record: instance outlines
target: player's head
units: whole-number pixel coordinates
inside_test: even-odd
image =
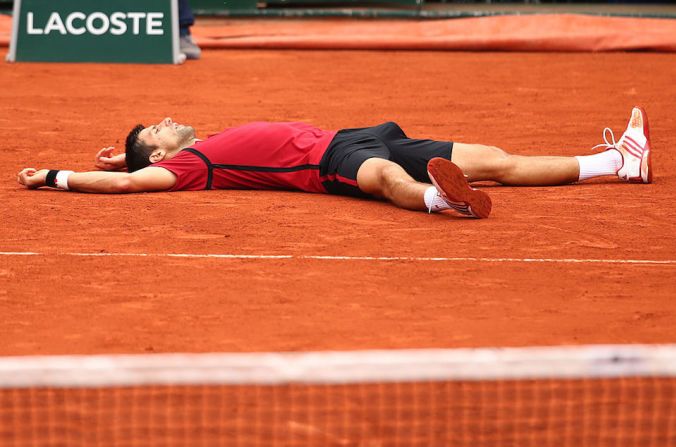
[[[140,124],[134,127],[127,136],[125,144],[126,154],[126,161],[129,172],[133,172],[163,160],[171,158],[181,150],[194,142],[196,133],[192,127],[174,123],[170,118],[166,118],[159,123],[148,127]]]

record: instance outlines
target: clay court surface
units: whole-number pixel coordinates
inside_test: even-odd
[[[299,350],[554,345],[604,343],[673,343],[676,324],[676,210],[676,119],[674,115],[676,55],[651,53],[523,53],[291,51],[208,51],[201,61],[178,66],[0,63],[0,140],[0,198],[3,204],[0,240],[0,355]],[[90,170],[97,149],[111,144],[122,150],[126,133],[136,122],[153,123],[166,116],[193,125],[201,136],[254,120],[301,120],[334,130],[397,121],[410,136],[490,144],[523,154],[589,154],[607,125],[620,137],[633,105],[643,105],[650,116],[655,184],[629,185],[610,179],[577,186],[520,188],[485,185],[494,202],[493,214],[486,221],[405,211],[384,203],[293,192],[227,191],[162,193],[115,196],[25,190],[16,183],[16,173],[23,167]],[[210,254],[251,255],[255,258],[171,257],[166,254]],[[254,257],[262,255],[285,255],[280,259]],[[77,256],[73,254],[112,254],[116,256]]]

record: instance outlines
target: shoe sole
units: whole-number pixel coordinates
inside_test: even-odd
[[[652,183],[653,173],[652,166],[651,147],[648,116],[644,108],[638,106],[634,108],[638,108],[642,116],[643,129],[643,133],[646,138],[646,145],[644,160],[640,161],[642,166],[645,159],[647,169],[647,179],[643,179],[642,174],[637,177],[628,179],[628,182],[633,183],[644,183],[648,184]]]
[[[647,175],[647,183],[652,183],[653,173],[652,169],[651,156],[651,142],[650,137],[648,116],[646,112],[642,107],[638,107],[642,115],[643,123],[643,131],[646,138],[646,147],[647,155],[646,153]]]
[[[428,162],[427,170],[430,179],[434,185],[445,199],[451,202],[463,204],[467,206],[469,211],[474,218],[488,218],[492,209],[492,202],[489,196],[484,192],[471,188],[460,168],[449,160],[442,158],[434,158]]]

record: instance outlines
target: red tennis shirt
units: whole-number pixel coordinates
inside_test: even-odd
[[[282,123],[256,122],[228,129],[179,152],[174,158],[151,165],[165,168],[176,175],[177,181],[172,190],[233,189],[287,189],[311,192],[326,192],[320,180],[319,169],[321,160],[336,132],[322,130],[307,124],[294,122]]]

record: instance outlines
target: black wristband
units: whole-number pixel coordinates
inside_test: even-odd
[[[57,186],[55,182],[56,176],[59,171],[60,170],[49,170],[49,171],[46,177],[46,186],[53,187],[51,188],[56,188]]]

